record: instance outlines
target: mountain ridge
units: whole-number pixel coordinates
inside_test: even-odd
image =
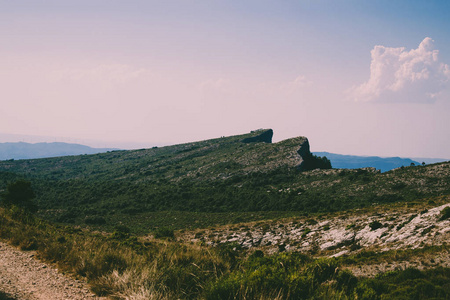
[[[393,157],[366,156],[346,155],[326,152],[314,152],[316,155],[325,156],[330,160],[334,168],[345,169],[355,169],[367,167],[373,167],[383,172],[404,166],[404,167],[412,165],[412,164],[417,165],[421,164],[421,162],[415,161],[409,158]]]
[[[15,142],[8,142],[4,143],[0,143],[0,160],[11,160],[48,158],[102,153],[110,151],[128,151],[124,149],[112,148],[96,148],[81,144],[60,142],[41,142],[37,143]],[[318,156],[325,156],[330,160],[333,168],[354,169],[369,167],[373,167],[384,172],[404,166],[405,167],[413,164],[418,165],[423,163],[430,164],[447,161],[447,159],[437,158],[417,158],[368,156],[340,154],[323,151],[318,151],[313,153]],[[253,137],[249,137],[247,141],[243,138],[243,143],[251,143],[253,138],[255,142],[272,143],[272,139],[273,131],[268,130],[264,131],[261,134]],[[147,150],[152,148],[143,148]],[[167,147],[178,146],[172,145]]]
[[[0,160],[19,159],[31,159],[55,157],[88,154],[93,154],[110,151],[119,150],[114,148],[94,148],[79,144],[59,142],[53,142],[49,143],[45,142],[34,143],[18,142],[7,142],[5,143],[0,143]]]
[[[450,163],[408,166],[382,173],[374,168],[350,169],[319,169],[313,164],[308,170],[302,169],[306,156],[311,160],[319,159],[310,152],[308,138],[300,136],[274,143],[261,142],[243,143],[244,139],[262,135],[269,130],[258,130],[251,133],[196,142],[146,149],[113,151],[99,154],[0,162],[0,190],[10,182],[19,179],[28,179],[36,190],[36,201],[43,217],[62,222],[73,222],[80,224],[127,222],[138,230],[166,222],[179,217],[193,218],[199,223],[189,223],[194,227],[203,223],[198,220],[199,213],[213,213],[231,216],[235,213],[258,212],[252,219],[272,211],[288,215],[292,212],[311,213],[340,211],[353,208],[366,207],[379,203],[407,202],[415,199],[450,194],[448,183],[450,176]],[[161,219],[157,219],[168,211],[172,212]]]

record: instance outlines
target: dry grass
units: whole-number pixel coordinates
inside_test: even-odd
[[[226,244],[212,248],[201,245],[170,240],[140,239],[124,234],[106,234],[89,232],[70,227],[57,227],[29,216],[11,213],[0,208],[0,237],[23,249],[35,249],[41,258],[56,264],[61,271],[70,273],[79,278],[85,278],[95,293],[117,299],[251,299],[263,300],[268,299],[294,299],[305,292],[311,297],[317,299],[354,299],[353,295],[356,283],[365,281],[342,269],[377,264],[393,264],[397,261],[411,260],[415,257],[421,261],[427,260],[428,268],[439,266],[438,261],[432,265],[433,259],[438,260],[432,255],[439,253],[448,255],[448,247],[444,245],[440,247],[401,251],[375,252],[363,252],[359,255],[336,259],[321,259],[315,260],[309,256],[296,253],[284,253],[272,255],[265,255],[261,252],[240,250],[238,244]]]
[[[94,234],[86,231],[78,231],[71,228],[60,228],[30,217],[26,220],[12,217],[9,212],[0,208],[0,237],[24,250],[31,249],[36,250],[42,259],[57,264],[60,270],[70,273],[79,278],[86,278],[92,289],[97,295],[112,296],[122,299],[151,299],[198,298],[207,284],[215,280],[230,268],[229,263],[215,251],[197,245],[183,244],[175,241],[163,240],[142,241],[125,235],[120,239],[115,239],[113,235]]]

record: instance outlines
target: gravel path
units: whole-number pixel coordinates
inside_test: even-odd
[[[57,269],[36,259],[33,252],[22,252],[0,241],[0,299],[6,295],[6,299],[35,300],[40,299],[45,300],[86,299],[107,299],[97,297],[90,292],[85,282],[76,280],[60,274]]]

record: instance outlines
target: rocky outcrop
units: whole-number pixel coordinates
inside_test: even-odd
[[[228,227],[212,230],[203,234],[202,241],[213,246],[227,242],[235,242],[246,248],[264,248],[269,252],[275,252],[280,249],[303,252],[314,251],[329,256],[337,256],[363,248],[368,249],[378,249],[382,251],[419,248],[428,245],[438,246],[446,243],[450,237],[450,219],[442,219],[443,211],[446,207],[450,207],[450,202],[436,207],[420,206],[416,208],[409,208],[379,209],[364,213],[358,210],[351,213],[343,213],[326,219],[318,218],[299,218],[283,222],[249,223],[238,228]],[[194,241],[199,240],[192,234],[189,240]]]
[[[261,142],[268,143],[272,143],[273,131],[272,129],[268,129],[268,130],[262,132],[258,135],[251,137],[245,138],[241,141],[244,143],[252,143]]]
[[[310,147],[309,142],[307,138],[306,137],[304,141],[301,145],[300,143],[300,147],[297,152],[300,156],[301,157],[301,161],[300,164],[296,165],[299,170],[303,170],[305,165],[305,161],[308,161],[312,156],[311,152],[310,151]]]
[[[321,157],[313,155],[310,151],[310,147],[309,144],[308,139],[305,138],[305,141],[301,144],[299,149],[297,152],[300,156],[301,157],[301,161],[299,165],[296,167],[301,171],[305,171],[317,169],[331,169],[331,162],[325,157]]]

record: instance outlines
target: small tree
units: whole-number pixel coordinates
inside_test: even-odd
[[[31,186],[31,182],[24,180],[18,180],[18,181],[8,184],[6,192],[2,196],[2,204],[7,207],[16,206],[21,208],[29,212],[36,212],[37,208],[36,204],[32,201],[35,197],[35,194]]]
[[[305,171],[317,169],[331,169],[332,167],[330,160],[325,156],[322,157],[311,154],[310,155],[303,157],[303,161],[300,166],[300,171]]]

